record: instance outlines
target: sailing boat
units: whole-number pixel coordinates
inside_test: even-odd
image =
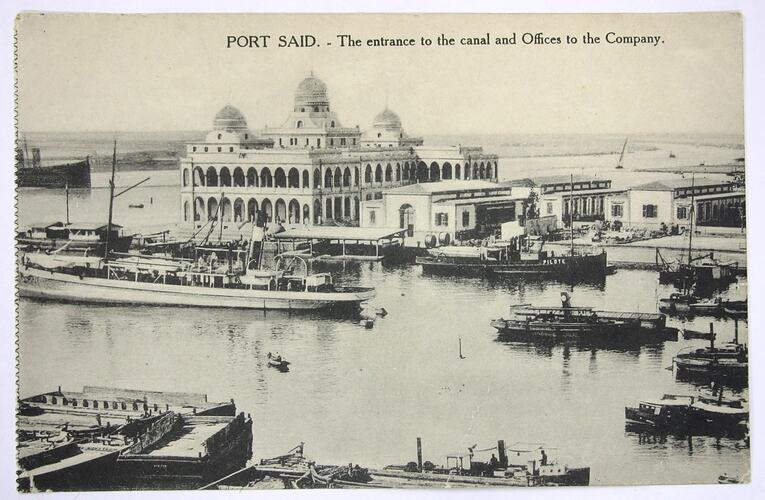
[[[617,163],[616,169],[623,169],[623,159],[626,148],[627,143],[629,138],[625,138],[625,139],[618,162]]]
[[[234,249],[226,249],[222,259],[215,250],[195,259],[158,258],[116,252],[111,234],[115,226],[112,221],[114,199],[134,186],[114,195],[114,180],[116,160],[116,140],[110,184],[109,214],[103,256],[89,256],[85,263],[72,259],[53,261],[34,258],[36,254],[22,254],[19,269],[19,295],[25,297],[92,303],[221,307],[251,309],[312,310],[342,307],[355,308],[375,295],[373,288],[335,286],[329,273],[309,274],[308,263],[296,254],[289,259],[277,258],[277,270],[267,271],[251,265],[258,262],[248,253],[241,268],[234,266]]]

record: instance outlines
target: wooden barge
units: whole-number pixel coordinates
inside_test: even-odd
[[[184,416],[169,412],[154,424],[145,435],[151,440],[148,444],[140,440],[117,457],[116,472],[124,487],[154,489],[158,483],[164,488],[197,488],[243,467],[252,455],[252,420],[241,413],[235,417],[215,416]]]
[[[242,413],[236,414],[233,401],[225,403],[210,403],[203,394],[185,393],[167,393],[94,387],[85,387],[82,392],[53,391],[20,400],[18,415],[18,455],[19,465],[18,486],[21,491],[47,491],[155,488],[159,481],[165,487],[196,487],[243,467],[252,454],[252,421]]]
[[[654,313],[604,311],[596,310],[589,307],[543,307],[519,306],[511,308],[513,315],[510,319],[500,318],[491,321],[491,326],[495,328],[501,336],[517,336],[521,338],[548,338],[562,340],[588,339],[593,340],[629,340],[652,341],[675,340],[678,333],[677,329],[666,326],[666,315]]]

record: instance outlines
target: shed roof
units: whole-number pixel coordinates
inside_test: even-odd
[[[287,226],[283,231],[273,236],[278,239],[312,239],[335,240],[354,240],[375,241],[395,237],[407,230],[398,228],[369,228],[337,226],[301,226]]]
[[[633,186],[629,189],[639,191],[671,191],[684,188],[727,185],[731,183],[731,179],[689,178],[683,178],[679,179],[669,179],[642,184]]]
[[[435,193],[458,191],[471,191],[491,189],[503,189],[509,187],[500,184],[483,180],[444,180],[436,182],[417,183],[390,189],[385,191],[386,194],[392,194],[396,195],[401,194],[427,195]]]

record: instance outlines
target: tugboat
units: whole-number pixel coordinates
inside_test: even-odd
[[[660,299],[660,303],[659,307],[660,311],[668,314],[687,315],[697,315],[702,316],[706,315],[717,316],[725,315],[735,316],[737,312],[742,311],[746,314],[747,306],[747,300],[726,300],[719,297],[710,299],[704,299],[696,296],[691,293],[672,293],[669,297]]]
[[[736,341],[716,347],[714,341],[714,334],[711,334],[709,347],[686,348],[677,353],[673,359],[674,365],[677,369],[677,376],[681,378],[710,380],[725,379],[729,381],[746,383],[748,379],[748,350],[746,344],[740,344]]]
[[[695,199],[694,192],[695,182],[692,182],[691,190],[690,221],[687,255],[687,261],[668,262],[657,247],[655,254],[655,260],[659,273],[659,282],[667,284],[672,284],[682,289],[686,295],[693,288],[702,291],[713,290],[727,285],[736,280],[738,262],[722,262],[714,258],[714,252],[694,257],[692,252],[695,214]]]
[[[737,432],[745,431],[745,426],[749,419],[749,409],[745,401],[738,399],[724,400],[722,394],[722,388],[719,388],[717,397],[700,396],[695,402],[690,405],[688,415],[688,426],[695,432],[710,432],[717,433],[730,431]]]
[[[625,414],[627,426],[645,428],[665,432],[677,432],[688,434],[718,435],[722,433],[730,433],[741,434],[748,419],[749,411],[745,401],[739,398],[727,399],[723,398],[721,385],[715,384],[712,396],[701,394],[697,396],[665,395],[659,400],[649,400],[641,401],[638,407],[625,407]]]
[[[590,481],[590,467],[571,467],[548,455],[551,449],[541,444],[531,443],[516,443],[506,448],[504,442],[499,440],[496,447],[477,449],[477,445],[468,448],[466,452],[454,453],[446,456],[446,467],[438,467],[429,462],[422,464],[411,462],[405,466],[397,465],[386,466],[382,471],[375,470],[371,471],[373,477],[387,477],[405,479],[412,483],[419,481],[447,481],[454,484],[467,484],[475,486],[588,486]]]
[[[507,242],[499,242],[483,247],[441,247],[429,250],[429,256],[416,258],[416,263],[422,266],[424,272],[481,275],[492,277],[523,276],[540,276],[559,279],[604,280],[607,273],[607,255],[605,251],[589,254],[556,254],[542,250],[544,243],[541,239],[525,237],[517,237]]]
[[[694,402],[694,396],[689,396],[665,394],[660,400],[647,400],[641,401],[637,407],[625,407],[625,417],[628,425],[641,426],[657,429],[679,429],[685,425],[691,404]]]
[[[457,274],[487,275],[491,277],[524,276],[539,276],[550,278],[583,281],[603,281],[611,271],[607,263],[607,253],[601,249],[591,253],[575,253],[573,221],[570,223],[570,251],[568,255],[562,254],[556,255],[543,250],[544,239],[525,236],[514,237],[510,241],[494,243],[483,247],[441,247],[429,251],[429,256],[416,258],[416,263],[422,265],[424,272],[439,272]],[[571,180],[571,193],[573,197],[573,174]]]

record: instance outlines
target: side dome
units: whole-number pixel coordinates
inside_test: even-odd
[[[401,128],[401,121],[398,115],[387,107],[385,109],[374,117],[373,124],[374,127],[389,128]]]
[[[244,115],[236,108],[230,105],[227,105],[215,115],[213,123],[213,130],[222,130],[230,132],[247,130],[248,126]]]
[[[326,84],[312,74],[300,82],[295,93],[295,100],[296,104],[303,104],[307,105],[316,104],[328,104],[329,100],[328,97]]]

